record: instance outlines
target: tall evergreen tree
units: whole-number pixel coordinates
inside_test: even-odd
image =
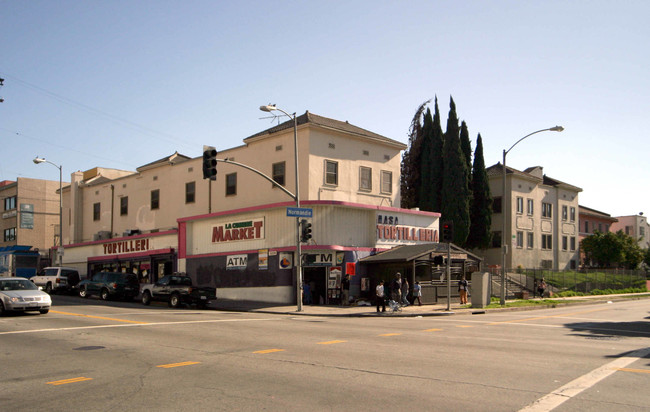
[[[421,178],[418,190],[419,196],[419,209],[427,211],[434,211],[432,207],[432,187],[431,189],[432,173],[431,160],[433,148],[432,149],[433,120],[431,112],[429,108],[427,108],[423,123],[421,149],[420,176]]]
[[[435,99],[434,113],[432,129],[432,152],[429,154],[430,158],[432,178],[431,183],[431,210],[437,212],[442,212],[442,194],[444,175],[444,160],[443,156],[444,136],[441,126],[441,118],[438,104],[437,95]]]
[[[467,125],[465,121],[462,121],[461,125],[460,134],[460,141],[462,152],[465,157],[468,170],[472,171],[471,147],[471,143],[469,137],[469,133]]]
[[[430,99],[418,107],[412,120],[409,132],[409,142],[407,150],[403,153],[401,165],[400,191],[401,197],[400,207],[408,209],[418,206],[419,202],[420,173],[421,153],[422,129],[421,120],[426,106],[430,101]]]
[[[466,244],[468,248],[488,249],[491,244],[491,230],[492,202],[487,173],[484,160],[482,138],[479,132],[477,139],[473,166],[471,183],[472,189],[472,196],[470,210],[470,229]]]
[[[452,97],[450,99],[450,108],[444,140],[443,151],[444,165],[444,174],[442,196],[442,214],[443,220],[453,222],[454,231],[453,242],[460,246],[464,246],[469,233],[470,220],[469,211],[469,201],[470,197],[469,186],[469,172],[466,160],[461,148],[459,127],[455,104]]]

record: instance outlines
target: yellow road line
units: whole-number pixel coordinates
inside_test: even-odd
[[[598,309],[594,309],[576,312],[560,314],[544,316],[528,318],[524,319],[517,319],[513,320],[503,321],[488,323],[488,325],[494,325],[510,323],[526,322],[529,321],[545,319],[557,317],[561,317],[572,316],[579,314],[591,313],[593,312],[602,311],[610,308],[600,308]]]
[[[443,329],[438,328],[434,328],[432,329],[427,329],[422,331],[427,332],[431,332],[438,331],[442,331]]]
[[[461,328],[470,328],[475,326],[473,325],[455,325],[456,327]]]
[[[650,370],[645,369],[641,369],[623,368],[618,368],[615,370],[627,372],[642,373],[646,373],[650,374]]]
[[[284,351],[284,349],[269,349],[265,350],[262,350],[253,352],[253,353],[260,354],[265,354],[269,353],[278,352]]]
[[[198,364],[201,362],[197,362],[187,361],[188,362],[183,362],[171,364],[158,365],[157,367],[162,368],[171,368],[191,365]]]
[[[331,344],[344,343],[348,341],[342,340],[332,340],[334,341],[318,342],[318,344],[326,345]]]
[[[54,313],[72,316],[84,317],[89,318],[106,320],[138,324],[148,324],[148,322],[144,322],[127,320],[121,319],[96,316],[81,314],[66,312],[57,311],[51,310],[50,313]]]
[[[389,333],[385,334],[381,334],[378,336],[398,336],[402,334],[400,333]]]
[[[72,383],[80,382],[85,381],[92,380],[92,378],[80,377],[76,377],[78,378],[72,378],[63,380],[48,382],[46,383],[54,386]]]

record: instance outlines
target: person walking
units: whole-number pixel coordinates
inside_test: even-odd
[[[546,283],[544,278],[542,278],[538,285],[537,289],[541,299],[545,298],[544,297],[545,291],[547,287]]]
[[[391,286],[391,299],[397,303],[398,304],[400,304],[401,300],[401,288],[402,284],[401,273],[397,272],[390,286]]]
[[[382,311],[380,312],[385,312],[386,310],[385,294],[384,289],[384,284],[383,280],[381,280],[376,288],[376,307],[378,314],[380,311],[379,309],[381,305],[382,307]]]
[[[401,291],[401,296],[402,300],[401,302],[403,306],[408,306],[409,304],[408,298],[409,290],[409,285],[408,281],[405,277],[402,282]]]
[[[417,300],[419,306],[422,306],[421,299],[422,294],[421,293],[421,286],[417,280],[413,288],[414,305],[415,304],[415,300]]]
[[[468,287],[468,283],[465,277],[465,275],[464,274],[459,282],[458,288],[460,299],[460,304],[467,304]]]

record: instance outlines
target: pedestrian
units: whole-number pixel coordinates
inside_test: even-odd
[[[409,304],[408,297],[409,289],[409,285],[408,281],[405,277],[402,282],[401,289],[401,296],[402,300],[401,302],[404,306],[408,306]]]
[[[538,285],[537,289],[540,296],[540,298],[544,298],[545,291],[547,287],[546,283],[544,278],[542,278]]]
[[[397,303],[398,305],[401,301],[401,286],[402,284],[401,273],[397,272],[391,284],[391,299]]]
[[[462,275],[460,282],[459,280],[458,288],[460,299],[460,304],[467,304],[468,287],[468,283],[465,277],[465,275]]]
[[[312,303],[312,298],[311,289],[309,283],[305,282],[304,284],[303,282],[303,298],[304,304],[309,305],[313,304]]]
[[[349,286],[350,284],[349,275],[346,274],[343,279],[342,282],[342,299],[341,304],[346,306],[349,305]]]
[[[376,288],[376,306],[377,312],[380,312],[379,307],[382,306],[382,310],[381,312],[385,312],[386,308],[385,295],[384,288],[384,284],[383,280],[381,280]]]
[[[417,299],[419,307],[420,306],[422,306],[421,299],[422,294],[421,293],[421,286],[417,280],[413,288],[414,303],[415,305],[415,300]]]

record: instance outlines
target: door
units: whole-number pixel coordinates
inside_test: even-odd
[[[316,305],[328,303],[327,298],[326,267],[303,267],[303,282],[309,283],[312,296],[312,304]]]

